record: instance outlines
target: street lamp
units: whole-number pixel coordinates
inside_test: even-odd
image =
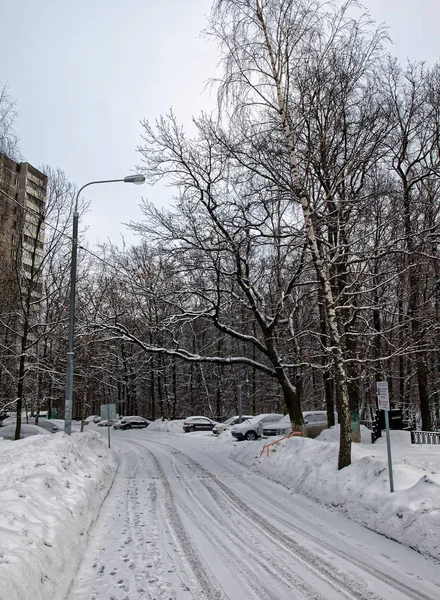
[[[140,174],[126,176],[122,179],[94,181],[88,183],[81,187],[76,195],[73,217],[73,228],[71,258],[70,289],[69,316],[67,361],[65,399],[65,419],[64,432],[71,436],[72,412],[73,386],[74,358],[73,346],[74,336],[75,312],[75,295],[76,281],[77,259],[78,235],[78,223],[79,219],[78,206],[78,199],[83,189],[91,185],[116,182],[133,183],[139,185],[145,183],[145,177]]]

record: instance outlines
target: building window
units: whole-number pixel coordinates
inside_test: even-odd
[[[25,242],[26,243],[30,245],[34,248],[44,249],[44,245],[42,242],[38,241],[34,238],[25,234],[24,235],[23,237]]]
[[[33,195],[31,193],[27,192],[28,201],[29,201],[38,207],[39,211],[43,211],[44,207],[44,203],[45,204],[43,200],[41,200]]]
[[[27,183],[31,189],[38,192],[43,193],[45,192],[45,188],[41,185],[39,185],[33,181],[29,179],[28,178]]]

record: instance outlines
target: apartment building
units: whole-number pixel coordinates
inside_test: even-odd
[[[21,400],[16,409],[20,411],[25,397],[28,404],[35,396],[37,374],[28,367],[37,360],[37,332],[35,328],[40,320],[43,279],[42,265],[44,254],[44,215],[46,199],[47,177],[27,162],[16,162],[0,152],[0,349],[0,404],[15,407],[14,398]]]
[[[24,281],[33,279],[33,294],[38,295],[42,290],[42,279],[39,270],[43,258],[45,229],[42,217],[44,213],[46,199],[47,177],[37,169],[26,162],[18,163],[0,152],[0,263],[3,268],[16,273],[17,269],[22,271],[21,275]]]

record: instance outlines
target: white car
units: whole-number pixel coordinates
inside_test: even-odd
[[[110,420],[104,419],[105,420],[101,420],[96,424],[100,427],[112,427],[112,426],[115,421],[111,419]]]
[[[306,428],[308,438],[316,438],[323,430],[328,428],[327,418],[327,414],[325,410],[321,411],[303,411],[303,418]],[[282,419],[274,422],[266,423],[263,429],[263,435],[265,436],[286,435],[292,432],[292,428],[289,414],[285,415]]]
[[[232,427],[231,432],[232,436],[239,440],[255,440],[261,437],[264,424],[282,419],[283,415],[276,413],[264,413],[243,422]]]
[[[96,424],[100,422],[101,421],[101,417],[97,415],[89,415],[84,421],[84,425],[89,425],[87,424],[92,423]]]
[[[56,433],[60,431],[61,430],[59,426],[55,423],[48,419],[44,419],[40,418],[38,420],[38,426],[43,428],[52,433]],[[31,425],[36,425],[35,421],[35,417],[30,417],[28,420],[28,424]]]
[[[45,429],[39,426],[26,424],[21,425],[20,439],[28,437],[35,435],[46,435],[50,436],[52,434]],[[10,440],[15,440],[15,431],[16,425],[12,424],[2,427],[0,430],[0,437]]]
[[[232,416],[223,422],[216,424],[212,430],[214,435],[218,435],[224,431],[235,425],[239,423],[239,416]],[[250,415],[242,415],[242,421],[254,418]]]

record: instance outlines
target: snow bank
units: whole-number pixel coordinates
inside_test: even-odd
[[[260,451],[265,444],[274,440],[264,440],[254,443],[234,443],[231,457],[272,479],[283,484],[293,491],[307,496],[388,537],[434,558],[440,559],[440,446],[411,446],[409,432],[392,432],[393,467],[395,492],[390,494],[388,467],[385,439],[375,444],[362,443],[352,445],[352,464],[341,471],[337,471],[338,453],[339,425],[324,432],[315,440],[296,437],[289,438],[271,447],[268,457],[265,452],[260,458]]]
[[[183,419],[179,420],[168,420],[156,419],[155,421],[151,422],[147,429],[150,431],[156,431],[176,433],[180,433],[184,434],[183,428],[183,424],[184,420]]]
[[[26,424],[22,424],[20,431],[20,435],[22,439],[30,436],[41,435],[52,435],[51,432],[39,426]],[[15,440],[15,432],[16,428],[15,424],[11,424],[0,428],[0,437],[4,439],[11,440]]]
[[[99,434],[92,432],[67,436],[61,432],[53,435],[35,436],[16,441],[10,441],[0,438],[0,458],[2,466],[0,472],[0,590],[7,591],[7,599],[12,600],[46,600],[50,598],[64,599],[78,566],[87,543],[87,533],[98,515],[103,501],[112,483],[116,469],[115,459],[105,444],[105,440]]]

